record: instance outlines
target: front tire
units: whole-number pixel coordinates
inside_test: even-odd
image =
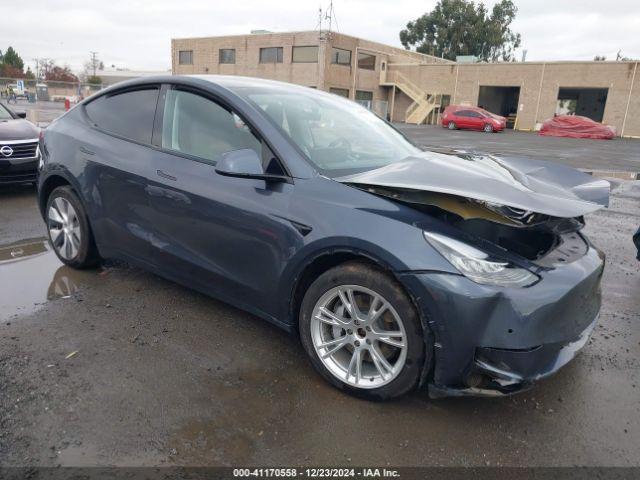
[[[485,124],[484,129],[483,127],[484,132],[488,133],[492,133],[494,130],[493,126],[490,124]]]
[[[371,400],[385,400],[401,396],[416,388],[425,367],[425,356],[431,353],[431,336],[423,328],[418,314],[413,304],[395,278],[377,267],[361,262],[349,262],[331,269],[318,277],[307,290],[303,299],[299,319],[301,341],[314,366],[323,377],[337,388],[359,397]]]
[[[455,122],[451,121],[448,124],[448,129],[451,130],[456,130],[457,128]]]
[[[47,201],[45,216],[50,243],[59,259],[65,264],[73,268],[79,269],[88,268],[96,265],[99,261],[99,257],[84,207],[76,194],[70,186],[61,186],[52,191]]]

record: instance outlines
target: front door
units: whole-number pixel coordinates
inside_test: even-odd
[[[269,151],[255,133],[235,114],[211,99],[192,91],[169,89],[164,95],[164,108],[159,110],[162,120],[160,147],[154,158],[154,174],[147,187],[152,208],[154,230],[151,242],[156,264],[166,275],[251,310],[268,313],[275,311],[278,280],[287,259],[301,237],[286,218],[294,186],[290,183],[269,183],[262,180],[229,177],[215,173],[215,165],[222,153],[240,149],[253,149],[261,155]]]

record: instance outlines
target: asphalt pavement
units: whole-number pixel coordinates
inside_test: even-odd
[[[531,132],[507,130],[497,133],[487,133],[479,131],[463,130],[451,131],[440,126],[396,124],[398,128],[417,144],[426,147],[447,147],[466,150],[520,156],[562,163],[581,169],[640,173],[640,139],[616,138],[612,140],[579,139],[541,136]]]

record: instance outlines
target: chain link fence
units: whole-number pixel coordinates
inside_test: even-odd
[[[66,98],[72,102],[76,102],[81,99],[91,95],[103,88],[102,84],[92,84],[81,82],[49,81],[37,81],[34,79],[21,79],[0,77],[0,97],[8,99],[11,89],[16,97],[26,99],[31,102],[42,101],[58,101],[63,102]],[[23,90],[18,88],[19,81],[25,85]]]
[[[64,112],[66,99],[72,105],[102,89],[103,84],[92,84],[81,82],[49,81],[37,81],[33,79],[21,79],[0,77],[0,100],[14,110],[26,112],[27,119],[41,127],[45,127]]]

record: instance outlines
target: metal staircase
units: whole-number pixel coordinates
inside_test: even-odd
[[[425,92],[399,72],[386,72],[385,78],[381,82],[381,86],[394,86],[402,91],[414,101],[405,112],[405,123],[422,124],[441,104],[442,95]]]

